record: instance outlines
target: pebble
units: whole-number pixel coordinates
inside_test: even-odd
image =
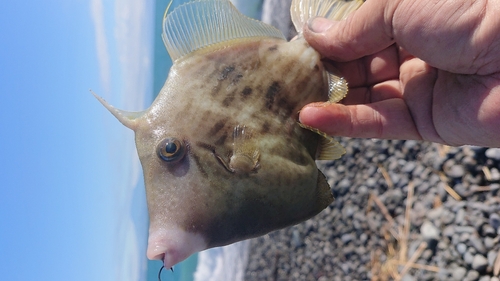
[[[496,213],[491,213],[489,219],[489,225],[494,229],[498,229],[500,226],[500,216]]]
[[[445,171],[446,175],[452,178],[460,178],[464,176],[465,172],[465,170],[462,165],[454,164],[456,165],[452,165],[449,169]]]
[[[480,238],[476,236],[472,236],[469,240],[470,243],[472,247],[474,247],[477,251],[478,252],[482,254],[486,254],[486,249],[482,241],[482,238]]]
[[[470,252],[472,251],[467,251],[463,256],[463,261],[468,265],[472,265],[472,264],[474,260],[474,255]]]
[[[491,168],[490,171],[491,177],[491,181],[499,181],[500,179],[500,173],[498,169],[496,168]]]
[[[443,233],[443,236],[448,237],[452,237],[455,232],[455,228],[453,226],[449,225],[445,227],[442,233]]]
[[[482,228],[482,235],[488,237],[488,238],[495,237],[496,235],[496,230],[489,224],[484,224]]]
[[[459,254],[460,253],[462,255],[467,251],[467,247],[464,243],[460,243],[458,244],[457,244],[456,248]]]
[[[421,234],[425,240],[438,240],[440,236],[440,232],[438,228],[433,225],[432,222],[425,220],[420,229]]]
[[[464,280],[465,281],[474,281],[478,280],[479,276],[480,276],[478,271],[474,270],[469,270]]]
[[[349,233],[345,234],[344,233],[341,237],[341,241],[345,244],[346,244],[352,241],[353,240],[353,236]]]
[[[497,241],[489,236],[484,238],[484,245],[486,250],[488,251],[492,249],[497,243]]]
[[[438,219],[442,217],[444,212],[444,207],[437,207],[439,208],[435,208],[427,212],[427,218],[433,221]]]
[[[498,251],[490,250],[492,251],[489,251],[487,255],[488,264],[490,267],[494,267],[493,266],[498,254]]]
[[[458,267],[452,271],[452,278],[457,281],[462,281],[466,275],[467,273],[467,269],[463,267]]]
[[[462,198],[467,197],[471,194],[471,189],[460,183],[458,183],[453,186],[453,190],[461,196]]]
[[[490,148],[485,151],[486,158],[487,157],[496,160],[500,160],[500,148]]]
[[[460,234],[465,233],[471,234],[475,232],[475,228],[471,226],[455,226],[454,228],[455,232]],[[461,210],[463,210],[462,208]]]
[[[479,272],[481,272],[485,271],[488,265],[488,261],[487,258],[480,254],[476,254],[473,259],[472,266],[473,269]]]

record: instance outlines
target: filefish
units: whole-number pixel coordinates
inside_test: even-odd
[[[164,17],[162,37],[168,52],[174,62],[164,86],[151,106],[143,112],[129,112],[115,108],[96,95],[98,99],[121,123],[135,132],[136,147],[143,170],[150,223],[147,254],[148,258],[162,260],[166,268],[170,268],[195,252],[262,235],[281,228],[299,223],[319,213],[333,201],[331,190],[324,175],[318,170],[315,160],[336,159],[346,152],[343,147],[331,137],[322,132],[298,123],[298,113],[305,104],[322,101],[337,102],[346,95],[348,87],[344,79],[326,71],[320,55],[306,41],[301,34],[303,27],[311,17],[321,16],[336,20],[343,18],[362,4],[362,0],[349,1],[331,0],[294,0],[291,7],[292,20],[299,34],[296,39],[288,42],[280,31],[271,26],[243,15],[227,0],[195,0],[179,6]]]

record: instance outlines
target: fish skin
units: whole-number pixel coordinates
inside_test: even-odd
[[[195,6],[185,6],[186,10],[175,15],[174,28],[163,34],[166,46],[174,62],[164,86],[151,106],[143,112],[128,112],[116,109],[94,94],[99,101],[123,124],[135,132],[136,146],[143,169],[150,222],[147,257],[151,259],[160,259],[168,269],[195,252],[257,236],[306,220],[326,208],[333,200],[326,178],[316,167],[315,159],[335,159],[345,152],[335,141],[318,130],[298,124],[298,111],[308,103],[329,100],[333,103],[343,98],[347,90],[345,81],[326,72],[319,54],[299,35],[298,39],[287,43],[273,28],[236,15],[227,0],[197,0]],[[332,15],[330,19],[339,19],[360,5],[361,0],[346,2],[339,0],[295,0],[291,10],[295,25],[299,27],[318,12]],[[213,43],[222,33],[210,38],[203,29],[182,30],[185,26],[198,25],[202,21],[184,22],[179,16],[187,14],[209,13],[207,19],[214,16],[213,7],[221,9],[220,14],[234,22],[236,27],[247,27],[254,30],[244,36],[232,33],[224,40]],[[168,41],[182,33],[203,30],[200,35],[209,41],[189,39],[185,42]],[[188,10],[197,6],[201,11]],[[254,36],[262,32],[265,36]]]

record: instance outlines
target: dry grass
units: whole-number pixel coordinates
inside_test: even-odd
[[[384,178],[389,189],[391,189],[395,186],[394,185],[391,178],[390,177],[389,173],[387,171],[384,166],[381,165],[383,164],[379,164],[378,166],[379,170]]]
[[[455,200],[460,201],[462,200],[462,198],[453,188],[448,185],[448,180],[445,174],[441,172],[439,172],[439,176],[441,180],[441,181],[445,183],[444,187],[448,194],[454,198]]]
[[[371,267],[372,281],[388,281],[390,280],[399,281],[407,274],[410,269],[417,269],[437,272],[439,269],[438,267],[415,263],[427,247],[427,242],[421,242],[416,251],[408,259],[408,251],[410,230],[411,222],[410,224],[411,207],[413,203],[414,195],[414,187],[411,182],[408,186],[408,191],[404,221],[403,226],[398,226],[395,221],[390,215],[386,207],[382,202],[375,194],[371,194],[368,206],[368,210],[372,210],[370,206],[372,202],[378,207],[386,219],[388,221],[382,229],[382,234],[387,243],[386,255],[386,259],[383,263],[380,258],[383,252],[379,249],[371,252]],[[500,269],[500,260],[499,262],[499,271]],[[438,203],[434,205],[440,205]]]

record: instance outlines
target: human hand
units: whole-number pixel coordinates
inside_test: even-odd
[[[300,111],[300,122],[319,129],[331,135],[365,138],[404,139],[424,140],[457,146],[467,144],[495,147],[500,147],[500,17],[500,1],[466,1],[369,0],[345,20],[335,22],[320,18],[313,19],[304,29],[305,39],[333,65],[349,83],[349,93],[340,104],[309,104]]]

